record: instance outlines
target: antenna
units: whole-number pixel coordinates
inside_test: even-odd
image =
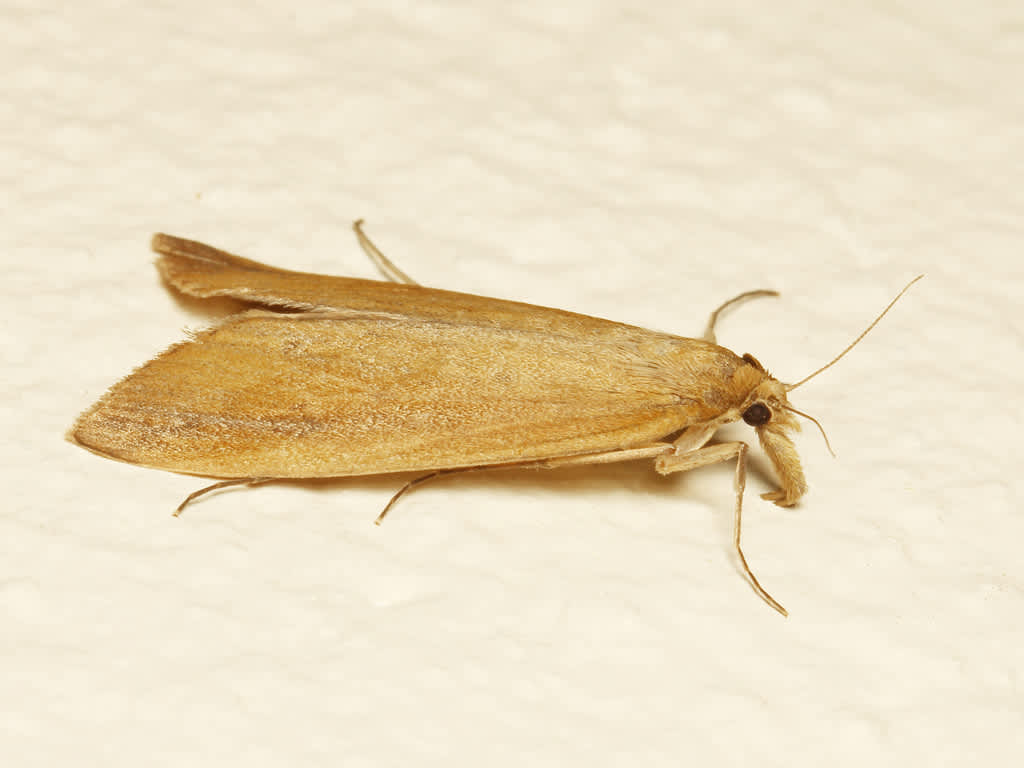
[[[870,332],[889,311],[895,304],[909,289],[912,285],[924,277],[923,273],[910,281],[875,319],[860,335],[832,360],[809,375],[794,384],[786,385],[786,390],[790,391],[800,386],[832,366],[842,358]]]

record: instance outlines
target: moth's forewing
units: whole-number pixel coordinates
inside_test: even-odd
[[[509,329],[482,324],[458,324],[348,313],[280,314],[255,310],[233,318],[170,349],[114,386],[73,428],[72,439],[91,450],[123,461],[169,470],[220,477],[324,477],[478,465],[597,452],[641,445],[676,431],[702,418],[707,409],[684,392],[700,385],[699,378],[674,363],[693,354],[717,355],[709,345],[609,323],[607,337],[582,339],[570,335]]]

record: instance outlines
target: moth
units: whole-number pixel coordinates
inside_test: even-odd
[[[106,457],[146,467],[223,479],[188,496],[175,514],[200,495],[219,488],[298,478],[321,478],[417,471],[429,473],[403,486],[381,514],[414,485],[446,473],[501,467],[556,467],[649,459],[663,476],[729,460],[735,463],[734,547],[751,587],[783,616],[787,611],[759,585],[739,545],[748,445],[741,441],[709,443],[718,428],[741,419],[753,428],[776,473],[779,487],[761,496],[785,507],[795,504],[808,489],[790,433],[800,428],[787,394],[836,362],[873,328],[914,281],[837,358],[793,385],[776,380],[751,354],[738,355],[716,343],[714,327],[722,310],[745,298],[776,294],[765,290],[743,293],[713,311],[702,338],[684,338],[568,311],[420,286],[388,260],[355,222],[358,241],[390,281],[325,276],[285,270],[236,256],[204,244],[163,234],[152,237],[159,273],[175,289],[194,297],[228,296],[256,305],[174,345],[118,382],[76,421],[67,437],[83,448]]]

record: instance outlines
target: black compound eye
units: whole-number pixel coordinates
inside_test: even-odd
[[[766,424],[771,418],[771,411],[765,404],[758,402],[750,406],[742,415],[743,420],[749,425],[756,427]]]

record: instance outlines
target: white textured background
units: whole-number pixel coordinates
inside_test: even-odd
[[[3,322],[3,507],[0,513],[0,761],[5,765],[787,765],[1009,765],[1024,716],[1020,481],[1024,203],[1024,11],[1018,2],[881,2],[842,11],[811,2],[662,3],[663,10],[631,10],[628,3],[311,3],[97,2],[7,2],[0,11]],[[720,327],[722,344],[756,355],[783,379],[797,379],[839,351],[915,273],[928,275],[848,359],[794,395],[795,404],[823,419],[840,458],[832,461],[811,429],[798,441],[813,491],[789,511],[756,499],[771,480],[755,473],[748,498],[745,548],[763,582],[793,613],[783,620],[753,595],[731,558],[731,469],[723,466],[664,480],[647,464],[453,478],[409,496],[380,529],[371,520],[401,479],[365,479],[221,493],[174,520],[170,510],[202,481],[104,461],[61,440],[72,419],[118,377],[218,313],[168,293],[152,268],[147,239],[161,229],[290,268],[374,277],[348,228],[359,215],[388,254],[423,283],[569,308],[686,335],[700,333],[709,308],[744,288],[777,287],[784,296],[741,307]]]

